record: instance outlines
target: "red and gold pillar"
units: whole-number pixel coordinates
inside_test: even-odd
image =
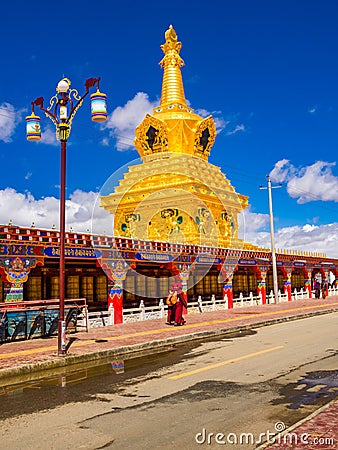
[[[223,281],[223,290],[222,294],[223,298],[227,301],[228,309],[232,309],[233,307],[233,277],[234,273],[237,263],[237,258],[236,260],[232,260],[226,259],[221,268],[220,273],[222,275]]]
[[[125,279],[130,266],[122,260],[108,260],[105,264],[107,274],[111,283],[108,289],[108,308],[113,307],[114,311],[114,324],[123,323],[123,282]]]
[[[311,298],[312,298],[312,294],[311,277],[311,272],[306,271],[305,288],[305,289],[308,293],[308,297]]]
[[[285,294],[286,292],[288,301],[290,301],[292,300],[292,296],[291,288],[292,290],[291,281],[292,269],[287,268],[286,271],[286,278],[284,281],[284,292]]]
[[[257,294],[262,296],[262,304],[266,304],[266,276],[268,268],[267,266],[263,265],[258,265],[260,273],[261,274],[257,273],[258,280],[257,289]]]
[[[228,277],[223,284],[223,299],[227,299],[228,309],[232,309],[233,307],[233,297],[232,282],[233,274],[230,274],[232,275]]]

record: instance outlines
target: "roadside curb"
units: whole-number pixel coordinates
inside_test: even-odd
[[[206,338],[211,338],[219,336],[224,336],[234,333],[290,321],[298,320],[315,316],[320,315],[338,312],[338,308],[323,310],[288,316],[270,319],[258,322],[252,322],[245,325],[241,325],[213,330],[198,331],[187,334],[165,338],[160,340],[158,339],[147,342],[119,347],[100,351],[89,352],[79,355],[72,355],[71,351],[67,356],[61,357],[57,355],[52,360],[17,366],[10,368],[0,369],[0,385],[4,386],[5,382],[16,377],[20,377],[21,381],[33,381],[48,376],[48,372],[56,371],[59,372],[63,368],[65,373],[75,366],[91,363],[90,366],[95,365],[99,360],[119,358],[127,358],[131,359],[157,353],[168,351],[175,345],[180,345]]]

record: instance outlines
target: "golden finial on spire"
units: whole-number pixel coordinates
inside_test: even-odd
[[[168,30],[165,33],[166,42],[160,46],[165,55],[159,64],[164,70],[163,82],[162,87],[161,106],[172,104],[179,104],[187,107],[184,91],[181,71],[181,67],[184,66],[184,61],[179,55],[182,45],[178,40],[177,34],[172,25],[170,25]]]
[[[170,25],[168,30],[165,32],[165,36],[166,42],[177,42],[178,38],[177,34],[172,25]]]
[[[193,109],[187,103],[185,96],[181,70],[184,62],[180,55],[182,44],[179,40],[175,30],[171,24],[165,33],[165,43],[160,46],[165,55],[160,62],[163,72],[162,87],[160,105],[153,108],[153,115],[148,114],[135,131],[136,137],[134,143],[141,156],[154,158],[161,157],[162,152],[185,153],[197,156],[207,160],[216,136],[216,129],[215,124],[211,116],[204,118],[194,113]]]

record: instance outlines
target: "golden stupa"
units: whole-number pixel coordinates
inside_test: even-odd
[[[203,245],[241,248],[250,246],[238,238],[238,216],[248,205],[248,197],[238,194],[219,168],[209,163],[208,158],[216,137],[216,127],[212,116],[204,118],[194,113],[193,109],[186,104],[181,69],[184,63],[180,55],[182,44],[178,39],[174,29],[171,25],[165,33],[165,42],[161,47],[165,56],[159,63],[164,70],[160,105],[153,109],[153,114],[147,114],[135,131],[135,146],[142,159],[141,163],[130,168],[111,194],[101,197],[101,206],[114,215],[114,235],[142,239]]]

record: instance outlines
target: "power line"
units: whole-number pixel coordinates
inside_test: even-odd
[[[5,114],[0,113],[0,116],[6,117],[10,119],[13,119],[13,116],[9,116]]]
[[[0,110],[6,111],[6,112],[15,116],[16,115],[21,115],[17,112],[19,111],[11,111],[7,108],[5,108],[0,106]],[[4,102],[9,104],[12,105],[9,102]]]

